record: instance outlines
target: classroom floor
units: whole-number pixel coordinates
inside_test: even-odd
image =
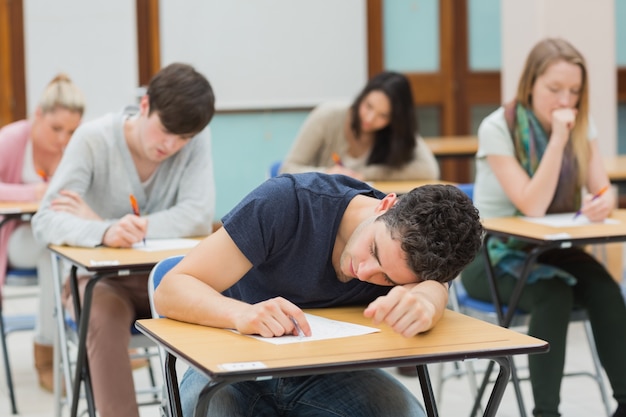
[[[32,347],[32,331],[10,334],[8,341],[16,392],[19,415],[26,417],[54,417],[54,400],[53,395],[39,388],[33,366]],[[566,417],[577,417],[606,416],[597,386],[591,379],[583,377],[565,378],[562,388],[561,414]],[[473,401],[467,377],[447,379],[443,386],[442,393],[438,400],[439,415],[443,417],[455,417],[468,415]],[[579,324],[571,324],[569,334],[566,370],[591,370],[591,363],[583,327]],[[518,417],[519,413],[511,383],[509,384],[498,413],[498,417]],[[9,314],[33,311],[35,304],[34,300],[29,298],[5,300],[5,313]],[[10,405],[3,367],[0,364],[0,416],[10,416]],[[523,393],[529,415],[531,415],[532,399],[529,382],[522,382]],[[159,417],[158,406],[149,406],[140,408],[141,417]],[[419,396],[419,384],[416,378],[398,377]],[[438,365],[431,365],[429,370],[435,391],[437,394],[438,378]],[[134,372],[138,383],[147,381],[147,372],[141,369]],[[6,288],[8,295],[21,293],[13,288]],[[451,364],[445,364],[443,369],[445,374],[453,369]],[[473,361],[478,369],[484,366],[484,361]],[[524,358],[520,356],[517,367],[523,367],[525,362]],[[614,411],[615,403],[612,398],[611,412]],[[63,416],[70,415],[66,406]],[[395,369],[389,369],[390,373],[397,374]],[[180,370],[184,372],[184,365],[180,364]]]

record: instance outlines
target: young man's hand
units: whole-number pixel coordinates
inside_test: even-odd
[[[418,284],[396,286],[390,290],[386,296],[381,296],[371,303],[364,311],[364,316],[372,319],[375,324],[384,323],[391,327],[394,331],[406,337],[411,337],[431,329],[442,316],[447,300],[447,290],[441,283],[433,281],[425,281]]]
[[[111,247],[127,248],[144,239],[147,231],[147,219],[132,214],[128,214],[112,225],[106,230],[102,241],[103,245]]]
[[[236,314],[235,326],[238,331],[244,334],[256,334],[266,337],[274,337],[286,335],[298,335],[298,326],[305,336],[311,336],[311,329],[301,309],[289,301],[281,297],[277,297],[253,305],[249,305]]]

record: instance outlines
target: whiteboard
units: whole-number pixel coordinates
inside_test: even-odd
[[[78,0],[26,0],[24,4],[24,31],[26,94],[28,114],[32,115],[46,86],[58,72],[65,72],[84,93],[86,105],[83,121],[88,121],[109,112],[119,111],[125,106],[136,102],[135,93],[138,83],[136,9],[134,3],[127,0],[109,0],[105,2],[86,2]]]
[[[192,64],[208,78],[216,94],[216,106],[218,110],[233,110],[311,107],[321,102],[335,99],[352,100],[367,81],[367,53],[366,0],[192,0],[186,1],[160,0],[161,66],[177,61]]]

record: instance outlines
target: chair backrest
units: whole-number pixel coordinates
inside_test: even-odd
[[[473,200],[474,188],[474,183],[464,183],[462,184],[457,184],[457,187],[467,195]]]
[[[148,290],[151,313],[153,318],[157,318],[162,317],[157,312],[154,303],[154,293],[165,274],[171,270],[176,265],[180,262],[184,255],[171,256],[160,261],[154,266],[149,275],[148,284]]]
[[[268,173],[269,177],[272,178],[278,176],[281,165],[282,164],[282,160],[277,160],[279,161],[275,161],[270,165]]]

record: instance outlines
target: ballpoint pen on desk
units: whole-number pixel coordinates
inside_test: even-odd
[[[597,193],[592,197],[591,201],[593,201],[600,197],[601,196],[608,190],[609,186],[610,185],[606,185]],[[575,220],[581,213],[582,215],[582,208],[575,213],[574,218]]]
[[[130,202],[132,209],[134,215],[139,216],[140,216],[139,206],[135,197],[133,194],[130,194],[129,196]],[[143,243],[145,247],[146,241],[145,243],[145,238],[143,238]]]
[[[343,164],[339,155],[335,152],[332,153],[332,158],[335,164],[341,166],[343,166]]]

